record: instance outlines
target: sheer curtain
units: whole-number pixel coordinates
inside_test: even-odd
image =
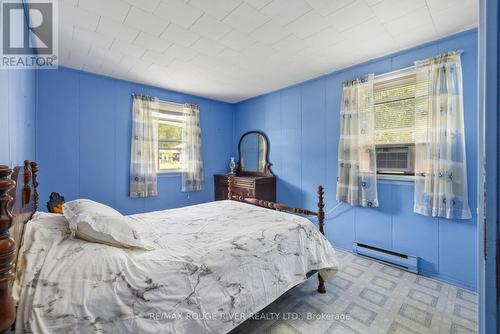
[[[339,158],[336,200],[353,205],[367,207],[378,207],[378,201],[376,175],[375,126],[375,121],[373,103],[373,89],[374,75],[370,74],[365,79],[358,79],[344,83],[340,116],[340,135],[338,156]]]
[[[452,52],[414,63],[416,67],[417,85],[415,101],[415,177],[414,212],[433,217],[442,217],[450,219],[463,219],[472,218],[468,203],[466,159],[464,132],[462,78],[462,71],[460,57],[460,53]]]
[[[134,198],[154,196],[158,195],[157,188],[157,151],[158,146],[157,127],[157,123],[152,113],[158,110],[158,99],[143,95],[138,94],[134,94],[133,109],[133,122],[131,148],[130,183],[130,197]]]
[[[199,106],[195,104],[184,104],[183,111],[184,119],[182,132],[183,150],[181,155],[182,159],[183,168],[181,184],[181,192],[200,191],[204,190],[204,182],[203,163],[201,149],[202,145],[200,121],[200,113]]]

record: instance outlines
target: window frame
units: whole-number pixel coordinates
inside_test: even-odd
[[[386,89],[399,86],[393,82],[399,81],[401,86],[409,82],[414,81],[416,85],[416,71],[414,67],[411,67],[399,70],[382,74],[375,77],[373,90],[375,95],[375,90]],[[414,181],[416,175],[393,173],[395,174],[387,173],[378,173],[378,166],[376,174],[378,180],[387,181]],[[409,99],[408,97],[404,98],[383,100],[383,102],[374,103],[374,107],[378,104],[401,101]],[[416,142],[412,142],[408,143],[399,143],[393,145],[404,146],[414,146]],[[375,148],[387,146],[391,144],[375,144]],[[413,155],[411,158],[414,164],[415,159],[414,150],[411,150]]]
[[[179,104],[171,102],[159,100],[159,107],[158,114],[152,116],[155,117],[158,127],[162,120],[165,122],[174,123],[183,124],[182,120],[174,119],[168,119],[168,116],[182,116],[183,112],[183,106]],[[183,172],[184,168],[168,169],[160,169],[160,163],[159,154],[160,148],[159,146],[160,142],[177,142],[183,144],[182,139],[181,141],[168,139],[162,140],[158,139],[158,148],[156,154],[157,166],[157,174],[160,175],[167,176],[171,175],[174,176],[179,174]],[[160,118],[160,115],[166,117],[163,119]],[[181,153],[182,155],[182,148]]]

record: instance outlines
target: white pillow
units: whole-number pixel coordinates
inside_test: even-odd
[[[130,223],[130,218],[124,216],[114,209],[110,207],[100,203],[85,199],[80,199],[68,202],[63,205],[63,211],[64,215],[68,221],[72,236],[81,239],[92,242],[105,244],[116,247],[129,248],[135,247],[138,248],[149,249],[138,237],[137,233]]]

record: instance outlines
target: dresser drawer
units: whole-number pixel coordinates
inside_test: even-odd
[[[233,176],[232,191],[233,195],[249,198],[257,198],[269,201],[275,201],[275,177],[251,177]],[[215,200],[228,200],[228,175],[216,174],[214,177],[214,194]]]
[[[254,188],[255,186],[255,181],[252,179],[245,178],[241,178],[235,177],[234,179],[233,177],[233,182],[232,186],[235,187],[250,188]]]

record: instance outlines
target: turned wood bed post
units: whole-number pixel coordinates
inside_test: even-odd
[[[228,188],[228,198],[226,199],[231,200],[232,200],[232,186],[233,178],[231,174],[230,177],[229,175],[227,180]]]
[[[11,293],[11,286],[14,279],[14,274],[12,271],[14,264],[16,250],[15,241],[10,237],[9,229],[11,226],[13,217],[9,209],[9,204],[13,198],[9,194],[10,190],[15,186],[15,181],[10,178],[12,171],[9,167],[0,164],[0,311],[0,333],[8,332],[15,320],[16,315],[14,298],[13,300]]]
[[[29,163],[31,168],[32,180],[32,184],[34,189],[33,200],[34,212],[36,212],[38,208],[39,200],[39,194],[37,190],[39,185],[37,177],[38,168],[38,164],[36,162],[32,161],[30,162]],[[28,161],[29,160],[25,160],[25,166]]]
[[[318,211],[317,215],[320,234],[321,232],[324,236],[325,235],[324,230],[324,220],[325,216],[324,209],[324,197],[323,199],[324,192],[324,188],[320,185],[317,192],[318,196]],[[318,282],[319,280],[318,291],[320,293],[326,293],[326,289],[324,284],[324,280],[321,276],[319,272],[318,275]]]

